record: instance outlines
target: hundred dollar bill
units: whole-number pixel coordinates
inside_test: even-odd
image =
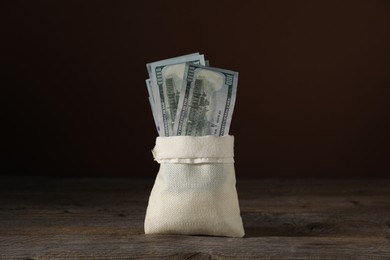
[[[238,72],[208,67],[200,66],[192,64],[187,64],[185,68],[184,77],[181,93],[178,105],[178,111],[175,119],[174,132],[177,135],[195,136],[212,135],[222,136],[228,134],[234,108],[236,96],[238,79]]]
[[[197,52],[195,53],[193,53],[185,55],[179,56],[172,58],[167,59],[158,61],[159,62],[165,62],[169,63],[170,61],[174,61],[176,59],[186,57],[201,55]],[[151,78],[152,72],[152,71],[151,67],[152,63],[147,63],[146,65],[149,76],[149,78]]]
[[[155,103],[152,90],[152,86],[151,81],[150,79],[146,79],[146,84],[149,95],[149,101],[151,108],[153,117],[158,133],[160,132],[159,126],[158,124],[158,120],[155,107]]]
[[[155,107],[156,117],[158,121],[159,135],[162,136],[172,136],[175,117],[176,117],[177,107],[183,80],[185,65],[186,63],[190,63],[202,65],[205,65],[205,60],[203,55],[188,55],[156,62],[150,64],[152,89],[155,103]]]

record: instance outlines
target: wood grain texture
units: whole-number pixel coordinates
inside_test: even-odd
[[[0,182],[0,259],[210,259],[257,259],[390,259],[390,179],[263,179],[239,180],[237,186],[242,216],[246,233],[245,238],[231,238],[204,236],[158,235],[143,235],[143,224],[148,197],[153,184],[153,179],[102,178],[57,178],[1,177]]]

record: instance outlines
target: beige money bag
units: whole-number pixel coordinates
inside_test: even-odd
[[[161,165],[150,196],[145,219],[145,234],[172,234],[205,235],[236,237],[244,237],[244,230],[240,212],[236,188],[236,184],[233,155],[234,136],[173,136],[171,137],[157,137],[156,145],[153,151],[154,158]]]

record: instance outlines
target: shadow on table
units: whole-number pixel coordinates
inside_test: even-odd
[[[323,234],[335,233],[333,224],[327,222],[323,219],[305,214],[277,213],[242,212],[241,214],[243,221],[245,232],[245,237],[247,238],[251,237],[288,236],[317,236]]]

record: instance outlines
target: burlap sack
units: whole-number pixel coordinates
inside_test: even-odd
[[[145,234],[185,234],[198,235],[196,234],[235,237],[244,237],[244,231],[238,202],[233,155],[234,136],[228,136],[218,137],[214,136],[176,136],[172,137],[158,137],[153,152],[155,160],[161,165],[151,193],[145,219]]]

